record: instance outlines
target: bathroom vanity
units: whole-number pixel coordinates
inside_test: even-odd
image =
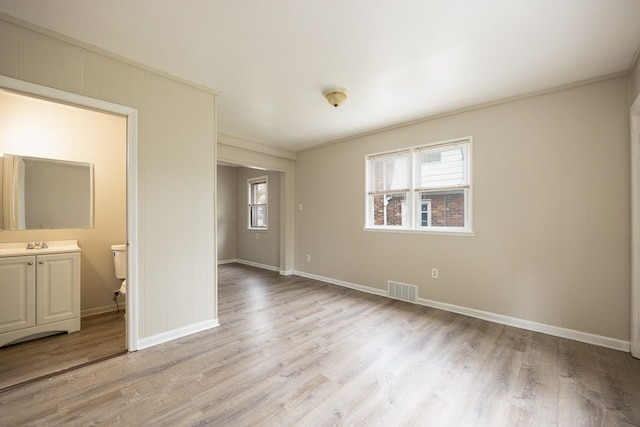
[[[76,332],[80,330],[80,249],[76,240],[59,241],[0,244],[0,347],[9,344],[37,338],[57,332]]]

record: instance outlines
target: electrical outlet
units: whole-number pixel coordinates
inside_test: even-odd
[[[311,261],[311,257],[310,254],[307,254],[306,257],[307,262],[310,262]]]
[[[437,268],[432,268],[431,273],[431,277],[434,279],[438,279],[439,277],[439,273]]]
[[[256,240],[259,240],[260,235],[259,235],[257,232],[255,236]]]

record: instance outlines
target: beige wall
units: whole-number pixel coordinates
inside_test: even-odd
[[[217,174],[217,235],[218,261],[222,261],[235,260],[237,257],[236,253],[237,227],[237,187],[236,168],[227,166],[217,165]]]
[[[136,219],[137,259],[139,309],[138,330],[143,347],[195,330],[216,324],[216,242],[214,232],[215,165],[216,161],[215,94],[211,91],[178,81],[165,75],[133,64],[75,41],[54,37],[0,14],[0,74],[5,76],[138,109],[137,146],[137,196],[138,214]]]
[[[89,229],[12,231],[5,230],[0,232],[0,243],[61,240],[70,239],[77,240],[82,250],[81,277],[81,311],[86,314],[115,309],[112,299],[114,290],[120,287],[119,281],[115,278],[110,247],[113,244],[126,242],[126,121],[124,117],[59,104],[0,91],[0,152],[23,155],[94,163],[95,211],[95,228]]]
[[[629,340],[630,314],[630,200],[628,78],[622,77],[469,111],[297,153],[295,180],[295,203],[305,207],[295,215],[295,270],[386,291],[387,279],[418,285],[421,298],[621,340]],[[364,231],[364,160],[365,154],[465,136],[473,136],[473,237]],[[439,268],[439,279],[430,279],[431,267]],[[305,254],[311,254],[311,262],[306,261]]]
[[[237,259],[280,269],[280,172],[259,170],[242,167],[238,167],[236,172],[237,182],[237,233]],[[247,180],[254,177],[268,176],[268,229],[264,231],[247,230],[248,207],[247,203],[248,197]]]

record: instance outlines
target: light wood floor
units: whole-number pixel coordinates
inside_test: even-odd
[[[124,314],[115,312],[83,318],[81,322],[81,331],[69,334],[60,334],[8,346],[0,348],[0,390],[27,381],[46,376],[122,353],[126,351],[125,325]]]
[[[358,292],[295,276],[284,277],[272,272],[232,264],[219,267],[219,327],[138,352],[128,354],[0,394],[0,425],[114,425],[315,426],[338,425],[523,426],[573,425],[624,426],[640,424],[640,362],[628,354]]]

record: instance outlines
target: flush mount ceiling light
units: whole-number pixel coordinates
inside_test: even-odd
[[[348,94],[347,90],[343,88],[332,88],[326,89],[323,93],[323,95],[332,106],[337,107],[343,104],[347,98]]]

